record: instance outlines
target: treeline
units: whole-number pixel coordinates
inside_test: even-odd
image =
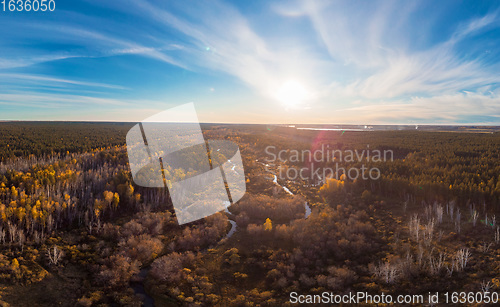
[[[97,148],[107,148],[124,145],[127,132],[134,125],[131,123],[98,123],[76,122],[72,123],[64,122],[0,122],[0,162],[5,162],[16,157],[23,157],[27,158],[33,156],[39,159],[45,156],[61,153],[79,153],[88,152]]]
[[[284,149],[309,150],[312,154],[323,149],[347,151],[356,151],[360,154],[376,150],[392,150],[394,160],[379,162],[369,161],[339,162],[337,167],[336,162],[313,162],[316,169],[329,168],[340,171],[336,174],[338,180],[343,173],[342,167],[347,172],[352,168],[360,169],[363,164],[368,170],[374,167],[380,170],[381,178],[374,180],[357,180],[352,187],[357,187],[356,193],[366,189],[374,193],[387,197],[406,198],[409,194],[417,203],[423,200],[428,202],[456,200],[461,206],[469,202],[478,203],[486,203],[496,209],[500,204],[500,133],[488,134],[405,131],[363,132],[348,132],[326,131],[316,132],[282,128],[271,144],[276,147],[276,151]],[[294,162],[286,161],[278,161],[284,171],[289,167],[302,168],[311,166],[309,161]],[[271,139],[277,132],[273,131],[263,137]],[[285,135],[291,138],[287,144]],[[265,159],[267,155],[262,155],[261,159]],[[289,153],[282,156],[287,158]],[[318,183],[317,179],[312,181]]]

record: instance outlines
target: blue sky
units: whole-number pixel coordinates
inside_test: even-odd
[[[495,1],[237,1],[56,0],[56,12],[0,12],[0,120],[87,120],[140,121],[160,111],[188,102],[195,102],[200,122],[282,123],[411,124],[500,124],[500,3]]]

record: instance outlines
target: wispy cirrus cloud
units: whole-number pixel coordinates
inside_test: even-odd
[[[7,79],[11,81],[14,79],[22,81],[31,81],[38,82],[44,84],[48,84],[52,85],[56,84],[65,85],[72,85],[90,87],[96,87],[112,89],[117,89],[124,90],[128,88],[116,85],[101,83],[81,81],[74,80],[68,79],[64,79],[55,77],[39,75],[34,75],[14,73],[0,73],[0,80]]]
[[[319,65],[319,60],[306,54],[306,48],[295,48],[291,50],[272,43],[272,41],[260,35],[254,30],[245,16],[232,6],[219,1],[199,1],[195,10],[187,6],[174,8],[180,14],[174,14],[158,4],[154,4],[147,1],[135,1],[135,5],[142,13],[168,28],[172,28],[182,33],[186,38],[186,42],[183,46],[184,53],[180,56],[181,60],[190,63],[195,67],[223,72],[236,77],[245,82],[264,96],[271,97],[275,94],[276,89],[290,77],[308,79],[314,75],[314,68]]]
[[[0,104],[13,104],[27,106],[35,106],[39,107],[41,106],[49,108],[61,108],[62,105],[67,108],[80,107],[87,105],[109,105],[124,106],[128,104],[126,101],[122,100],[77,95],[55,94],[31,93],[29,94],[23,93],[11,93],[7,94],[0,94]]]
[[[366,105],[375,114],[366,118],[387,117],[387,110],[394,107],[393,114],[408,114],[423,118],[431,112],[449,110],[441,116],[451,120],[465,114],[475,105],[487,101],[489,105],[497,103],[498,99],[480,93],[464,94],[465,90],[474,92],[478,88],[486,86],[496,88],[500,82],[497,69],[477,58],[465,58],[456,50],[459,43],[487,29],[498,27],[498,17],[496,13],[490,13],[459,23],[454,31],[440,41],[418,48],[409,47],[411,36],[406,38],[395,30],[395,25],[401,26],[404,32],[410,25],[404,25],[417,7],[391,3],[370,4],[363,10],[345,3],[310,1],[297,4],[291,14],[278,8],[277,12],[292,18],[308,17],[328,52],[329,57],[318,57],[297,48],[293,51],[281,49],[266,37],[257,33],[243,15],[230,6],[219,2],[210,2],[210,7],[201,6],[199,11],[188,10],[182,12],[189,17],[184,19],[148,2],[137,2],[138,6],[148,15],[168,27],[173,27],[188,37],[193,45],[187,47],[187,60],[199,66],[221,71],[235,76],[269,97],[287,78],[300,76],[312,86],[317,105],[340,97]],[[478,112],[495,112],[495,110],[477,108]],[[391,104],[383,101],[397,100],[405,103]],[[431,108],[432,103],[439,104],[441,108]],[[348,70],[347,77],[341,74]],[[407,113],[400,109],[412,110]]]
[[[466,92],[446,95],[441,95],[430,97],[413,97],[406,100],[399,100],[383,103],[356,106],[338,110],[344,119],[351,122],[362,123],[359,119],[376,124],[380,124],[389,121],[393,123],[404,124],[423,123],[430,124],[434,123],[445,124],[458,124],[468,117],[474,118],[481,117],[489,119],[483,120],[483,124],[497,124],[500,119],[500,113],[497,108],[500,104],[500,96],[496,93],[487,95],[479,93]],[[481,123],[478,121],[473,121],[470,123]]]
[[[488,26],[498,22],[497,14],[489,14],[479,18],[475,18],[460,26],[451,36],[448,40],[427,47],[421,50],[414,51],[406,47],[408,43],[401,40],[391,40],[390,35],[393,25],[394,15],[401,13],[396,8],[390,9],[383,5],[373,12],[369,10],[360,13],[354,18],[343,10],[327,2],[309,1],[306,5],[306,11],[328,49],[332,59],[354,65],[353,69],[361,69],[355,81],[345,86],[351,88],[353,95],[363,96],[367,98],[391,98],[399,95],[419,93],[431,94],[448,90],[454,91],[473,86],[500,81],[493,67],[485,67],[479,59],[463,59],[457,55],[454,48],[459,41]],[[412,13],[406,10],[406,16]]]
[[[354,15],[347,13],[352,7],[339,7],[338,3],[311,1],[304,4],[304,9],[333,60],[348,66],[357,72],[350,80],[342,82],[336,80],[331,83],[329,89],[324,91],[324,97],[336,97],[345,101],[350,99],[358,105],[346,110],[360,112],[355,115],[369,120],[385,119],[392,117],[399,119],[410,118],[414,119],[439,118],[454,122],[461,116],[487,114],[498,119],[499,96],[477,92],[478,88],[498,88],[500,81],[497,71],[500,65],[489,62],[479,57],[471,57],[463,56],[460,43],[486,30],[498,29],[499,25],[498,13],[494,12],[478,17],[474,17],[457,25],[454,31],[440,41],[417,48],[410,48],[412,31],[400,23],[415,12],[404,10],[402,16],[397,4],[386,3],[371,10],[359,11]],[[394,28],[396,24],[409,34],[406,39],[399,37]],[[349,117],[342,109],[335,113]]]
[[[26,67],[41,63],[61,60],[79,57],[83,57],[81,56],[74,55],[62,53],[60,54],[52,54],[32,56],[18,56],[4,57],[0,57],[0,69],[8,69],[15,68]]]
[[[456,32],[452,35],[451,42],[455,42],[485,29],[489,27],[499,27],[498,11],[494,11],[496,12],[491,12],[483,16],[476,18],[464,23],[458,27]]]
[[[150,86],[132,73],[127,75],[128,69],[133,68],[145,75],[164,76],[169,82],[181,85],[172,90],[172,97],[178,97],[180,91],[190,94],[199,77],[205,79],[204,88],[214,88],[212,81],[237,80],[256,96],[256,103],[239,106],[240,114],[260,114],[257,120],[271,122],[282,118],[283,110],[275,99],[284,84],[300,84],[308,94],[298,113],[287,113],[287,122],[312,121],[399,121],[431,118],[455,123],[468,114],[476,116],[487,115],[490,120],[497,118],[500,58],[499,8],[456,14],[454,3],[371,1],[356,3],[345,1],[304,1],[261,3],[244,3],[221,1],[197,1],[196,6],[184,2],[87,0],[82,2],[98,14],[85,14],[70,10],[52,20],[17,22],[17,33],[5,34],[13,42],[23,35],[26,41],[36,41],[25,48],[6,48],[0,59],[0,79],[11,77],[11,83],[34,88],[23,98],[50,104],[46,98],[50,95],[39,86],[57,88],[54,98],[59,104],[85,102],[83,88],[91,101],[113,106],[129,93],[140,92],[139,88]],[[101,81],[99,72],[95,73],[100,82],[79,75],[84,63],[92,62],[105,63],[95,59],[105,59],[117,69],[111,82]],[[73,61],[79,64],[68,76],[61,66],[41,74],[40,63],[55,67],[57,61]],[[65,86],[79,88],[79,97],[66,97],[60,92]],[[215,95],[229,91],[219,81]],[[166,84],[159,80],[156,90],[162,92]],[[222,110],[228,110],[229,102],[216,105]],[[242,100],[236,95],[221,100],[236,101]],[[109,12],[115,12],[117,18],[108,18]],[[151,64],[143,58],[163,65]],[[182,72],[169,69],[178,67]]]

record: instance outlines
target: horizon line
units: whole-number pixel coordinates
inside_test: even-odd
[[[500,123],[498,124],[472,123],[448,123],[444,124],[434,123],[417,123],[413,124],[407,123],[396,123],[378,124],[356,123],[263,123],[233,122],[197,122],[200,124],[217,124],[240,125],[263,125],[284,126],[288,126],[301,125],[299,126],[310,125],[316,126],[323,125],[334,125],[357,126],[427,126],[448,126],[452,127],[457,126],[472,126],[495,127],[500,127]],[[47,122],[70,123],[139,123],[142,121],[128,121],[106,120],[0,120],[0,123],[13,122]],[[189,123],[187,122],[167,122],[170,123]],[[295,128],[294,126],[289,128]]]

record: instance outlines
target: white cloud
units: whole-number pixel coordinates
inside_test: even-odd
[[[492,25],[496,25],[498,28],[498,16],[497,11],[493,13],[489,13],[482,17],[473,19],[459,27],[455,33],[452,38],[453,41],[459,40],[470,35],[476,34],[478,32]]]
[[[378,103],[364,104],[353,107],[337,110],[338,119],[359,123],[367,122],[374,123],[383,123],[388,121],[399,123],[405,123],[409,118],[413,122],[417,122],[431,124],[434,122],[439,123],[458,123],[465,118],[470,117],[483,116],[495,119],[487,124],[497,124],[500,120],[500,95],[491,93],[490,95],[479,94],[470,92],[463,92],[446,95],[439,95],[431,97],[413,97],[407,100],[397,100],[389,102],[378,101]]]
[[[353,80],[333,81],[328,89],[322,91],[323,100],[336,100],[355,107],[345,109],[339,119],[359,122],[360,113],[367,119],[390,118],[404,122],[404,118],[418,118],[422,120],[434,118],[457,120],[459,116],[485,115],[498,118],[499,96],[483,95],[484,89],[496,88],[500,83],[500,77],[497,72],[500,65],[491,66],[477,58],[465,58],[457,53],[457,45],[463,40],[480,32],[484,29],[499,26],[497,13],[491,13],[459,25],[453,34],[443,42],[415,50],[407,47],[410,43],[401,39],[398,35],[392,36],[399,12],[390,2],[373,10],[366,8],[362,12],[357,5],[354,12],[345,3],[308,1],[304,7],[317,32],[327,48],[332,60],[349,65],[349,69],[357,71]],[[409,29],[402,26],[399,30],[411,33]],[[337,115],[340,111],[335,106],[332,110]],[[411,10],[407,10],[404,15],[412,14]],[[464,95],[463,90],[471,91]]]
[[[344,114],[339,118],[358,120],[361,113],[368,119],[439,118],[452,121],[467,115],[486,115],[499,118],[495,106],[499,105],[497,89],[500,83],[499,64],[487,64],[482,58],[467,56],[456,49],[467,39],[499,25],[498,13],[490,13],[457,25],[456,30],[438,42],[417,44],[416,38],[429,36],[434,29],[423,21],[417,25],[409,21],[418,7],[417,2],[406,3],[390,2],[365,2],[364,6],[347,2],[319,1],[297,1],[269,5],[277,20],[263,20],[270,28],[279,23],[309,20],[314,33],[283,29],[282,36],[268,35],[261,25],[256,25],[256,16],[243,14],[230,4],[217,1],[200,1],[194,6],[172,2],[126,1],[126,5],[113,1],[89,1],[125,13],[142,22],[135,25],[117,25],[112,21],[102,20],[92,23],[96,17],[81,16],[80,25],[70,22],[25,25],[46,34],[48,40],[76,45],[82,48],[59,54],[23,56],[5,55],[0,61],[0,69],[31,66],[38,63],[73,57],[106,57],[133,54],[150,58],[196,72],[223,73],[241,80],[268,102],[288,80],[296,80],[312,93],[311,98],[304,107],[319,120],[334,121],[333,117],[326,118],[326,113]],[[105,84],[26,74],[17,78],[48,83],[95,87],[112,90],[125,89],[118,85]],[[59,95],[53,101],[61,103],[97,103],[112,104],[119,101],[89,97],[88,101],[81,97]],[[47,95],[40,95],[23,96],[53,106]],[[4,96],[0,99],[22,102],[20,96]],[[283,43],[292,37],[294,45]],[[298,114],[293,120],[301,120],[303,114]],[[270,120],[281,114],[269,114]]]
[[[224,72],[237,77],[255,89],[261,94],[268,97],[273,97],[277,89],[292,75],[306,79],[315,74],[310,67],[317,66],[318,60],[302,53],[299,48],[292,50],[283,50],[273,45],[269,41],[255,32],[245,17],[232,7],[217,1],[198,2],[196,11],[186,8],[181,8],[183,14],[176,15],[158,6],[145,1],[135,3],[146,15],[158,22],[170,28],[174,28],[188,37],[190,45],[184,47],[185,54],[181,56],[183,60],[201,68]],[[191,18],[180,18],[186,15]],[[195,24],[189,20],[196,20]]]
[[[57,55],[52,54],[35,56],[17,56],[0,58],[0,69],[5,69],[25,67],[45,62],[56,61],[61,60],[78,57],[82,56],[78,56],[64,53],[65,54],[55,54]]]
[[[56,84],[69,85],[75,85],[89,87],[99,87],[103,88],[124,90],[128,88],[121,86],[102,83],[90,82],[79,81],[48,76],[36,75],[23,74],[5,73],[0,73],[0,80],[2,77],[10,80],[15,79],[26,81],[38,81],[38,82],[52,85]]]

